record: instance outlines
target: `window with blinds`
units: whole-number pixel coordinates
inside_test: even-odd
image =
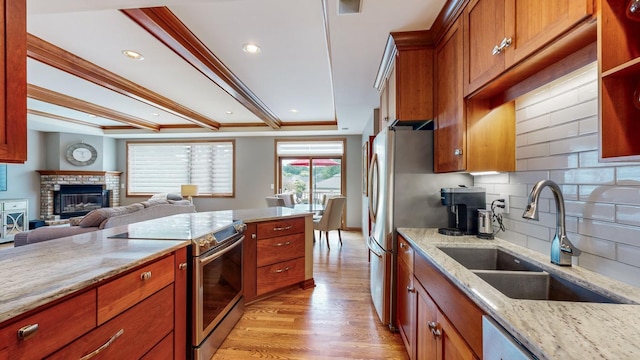
[[[227,197],[234,197],[234,174],[235,158],[234,153],[235,141],[225,141],[192,142],[178,143],[153,143],[147,142],[135,143],[131,142],[127,143],[127,195],[147,195],[166,192],[179,193],[182,184],[197,184],[200,195]]]

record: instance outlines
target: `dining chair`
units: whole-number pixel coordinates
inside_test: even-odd
[[[285,205],[285,200],[282,198],[281,198],[274,196],[268,196],[264,198],[266,202],[268,207],[279,207],[277,206],[284,207]]]
[[[282,193],[274,195],[278,198],[280,198],[284,200],[284,206],[291,208],[293,208],[295,205],[295,198],[293,193]]]
[[[334,230],[338,230],[338,233],[340,245],[342,245],[342,242],[340,230],[342,223],[342,214],[346,201],[346,197],[332,197],[327,200],[326,206],[321,217],[313,219],[314,230],[319,230],[319,242],[322,238],[322,233],[324,230],[328,249],[330,249],[329,240],[329,231]],[[315,237],[315,231],[314,233],[314,239]]]

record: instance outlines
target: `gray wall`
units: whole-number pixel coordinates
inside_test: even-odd
[[[193,200],[198,211],[206,211],[232,209],[261,208],[266,207],[264,197],[274,193],[270,186],[276,182],[275,166],[275,137],[240,137],[236,139],[236,181],[235,198],[210,198],[198,197]],[[347,177],[346,184],[347,205],[346,224],[348,228],[361,228],[362,203],[361,198],[361,135],[344,137],[347,139],[345,160]],[[117,149],[117,163],[119,171],[126,171],[126,140],[118,140]],[[141,201],[141,197],[126,197],[124,189],[121,204],[128,204]],[[126,172],[121,179],[123,186],[126,181]]]
[[[70,170],[93,171],[116,171],[116,157],[111,155],[115,154],[116,144],[116,140],[109,138],[100,136],[65,133],[46,133],[46,147],[48,150],[46,157],[46,170]],[[92,146],[97,150],[98,154],[96,161],[92,164],[87,166],[77,166],[70,163],[66,160],[66,150],[70,145],[82,142],[86,143]]]

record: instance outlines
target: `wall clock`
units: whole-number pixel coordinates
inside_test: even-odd
[[[97,158],[97,150],[92,146],[88,144],[84,143],[77,143],[69,146],[66,151],[66,159],[72,164],[78,166],[85,166],[93,164]]]

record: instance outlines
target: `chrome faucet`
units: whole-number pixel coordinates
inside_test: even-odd
[[[528,198],[528,203],[522,218],[529,219],[538,220],[538,211],[537,206],[540,194],[544,187],[548,186],[553,193],[556,205],[556,232],[551,244],[551,262],[558,265],[567,266],[572,266],[572,256],[579,256],[582,252],[570,242],[566,234],[565,219],[565,214],[564,199],[560,187],[554,182],[550,180],[541,180],[534,185]]]

